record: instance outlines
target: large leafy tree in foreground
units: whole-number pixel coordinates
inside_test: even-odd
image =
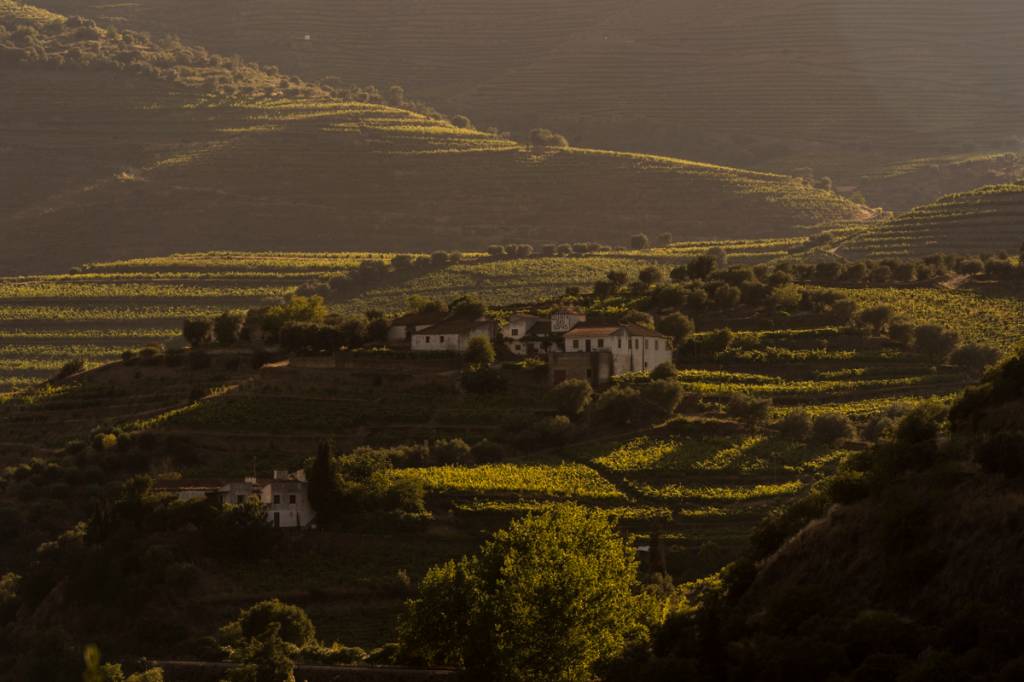
[[[475,556],[432,568],[424,578],[418,598],[410,601],[399,631],[404,655],[427,663],[463,666],[480,679],[520,682],[539,680],[566,682],[591,679],[593,666],[616,655],[631,641],[647,634],[641,623],[642,599],[637,593],[637,565],[630,547],[610,524],[606,515],[573,505],[565,505],[513,522],[508,529],[497,532]]]

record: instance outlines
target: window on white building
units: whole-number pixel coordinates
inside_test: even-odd
[[[597,343],[597,347],[600,348],[604,348],[604,339],[598,339]]]
[[[280,495],[276,494],[273,497],[273,504],[276,504],[274,505],[280,504]]]
[[[292,494],[290,495],[289,496],[289,504],[296,504],[296,495]]]
[[[430,336],[426,336],[425,339],[425,343],[428,344],[430,343],[431,338]]]
[[[573,342],[573,347],[574,349],[578,349],[580,347],[579,344],[579,340],[574,339]]]
[[[617,339],[617,346],[620,350],[622,347],[622,339],[621,337]]]
[[[654,348],[655,350],[659,350],[659,342],[660,341],[656,340],[654,342]]]
[[[443,343],[445,342],[445,338],[444,336],[440,336],[439,339],[439,343]]]
[[[518,336],[519,334],[519,329],[517,328],[512,328],[511,331],[511,335],[514,336]]]
[[[244,495],[237,495],[236,498],[236,503],[239,504],[243,504],[244,502]]]

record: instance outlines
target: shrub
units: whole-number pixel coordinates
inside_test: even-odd
[[[632,235],[630,239],[630,246],[634,249],[647,249],[649,246],[649,241],[648,236],[642,233],[637,233],[639,234]]]
[[[304,610],[300,607],[282,602],[276,598],[258,603],[247,609],[241,611],[238,618],[223,628],[221,632],[222,638],[227,643],[238,642],[237,637],[248,638],[259,637],[272,624],[278,624],[281,639],[295,648],[300,649],[316,643],[315,627]]]
[[[213,325],[213,330],[214,336],[219,344],[225,346],[230,346],[237,342],[242,328],[243,320],[242,316],[226,311],[215,319]]]
[[[902,319],[898,319],[892,321],[889,325],[889,330],[888,334],[890,339],[906,348],[912,347],[914,340],[914,332],[915,328],[913,324]]]
[[[893,318],[893,314],[892,309],[887,306],[876,306],[861,311],[857,316],[857,320],[860,324],[869,328],[875,333],[878,334],[882,332]]]
[[[54,376],[52,380],[60,380],[82,371],[85,367],[85,363],[83,359],[79,358],[75,358],[64,363],[59,371]]]
[[[703,255],[695,258],[687,264],[687,273],[691,279],[705,280],[715,269],[716,265],[715,258],[709,255]]]
[[[488,367],[494,363],[496,357],[494,349],[489,339],[479,336],[474,336],[469,341],[464,359],[467,364],[472,367]]]
[[[430,454],[433,461],[439,465],[469,465],[473,463],[472,459],[471,450],[468,444],[460,438],[454,438],[447,440],[439,440],[434,442],[430,448]]]
[[[767,419],[772,402],[766,398],[758,398],[740,393],[734,393],[730,397],[726,410],[728,415],[751,426],[763,422]]]
[[[950,363],[965,368],[975,373],[981,373],[990,366],[995,364],[1001,358],[998,349],[978,344],[968,344],[957,349],[950,355]]]
[[[529,136],[529,141],[532,146],[541,147],[553,147],[564,148],[569,146],[568,140],[562,135],[545,128],[537,128],[530,131]]]
[[[776,426],[780,432],[785,438],[796,441],[804,441],[810,436],[813,426],[813,422],[807,410],[795,409],[790,411],[778,422]]]
[[[708,334],[701,343],[702,350],[712,354],[728,350],[735,338],[734,333],[728,328],[724,328]]]
[[[197,348],[209,339],[213,326],[209,319],[188,319],[183,322],[182,331],[182,335],[190,344],[193,348]]]
[[[725,309],[729,309],[738,305],[742,299],[742,293],[740,289],[732,285],[724,284],[717,287],[714,291],[714,298],[716,305]]]
[[[625,424],[637,420],[640,395],[637,389],[626,386],[616,386],[601,394],[594,405],[594,411],[599,420],[613,424]]]
[[[592,400],[593,390],[589,383],[580,379],[569,379],[552,388],[548,397],[558,413],[570,417],[576,417],[583,413]]]
[[[913,349],[933,362],[939,363],[945,361],[956,347],[958,342],[958,336],[955,332],[946,330],[937,325],[923,325],[915,328],[914,335]]]
[[[670,362],[665,362],[654,368],[650,373],[651,380],[675,380],[677,377],[677,370],[674,364]]]
[[[812,429],[812,437],[817,443],[832,444],[842,440],[850,439],[854,436],[855,430],[851,421],[846,415],[838,414],[824,414],[814,418]]]
[[[683,398],[683,387],[674,379],[668,379],[656,380],[641,386],[640,397],[651,417],[664,418],[671,416],[676,410]]]
[[[642,268],[638,274],[638,280],[648,285],[653,285],[662,281],[663,277],[661,270],[653,266]]]
[[[692,319],[680,313],[673,313],[658,319],[656,326],[657,331],[672,338],[673,342],[678,349],[694,332],[695,326]]]

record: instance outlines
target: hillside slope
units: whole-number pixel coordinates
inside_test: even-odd
[[[67,13],[79,13],[160,33],[171,32],[226,53],[237,53],[313,79],[332,77],[345,82],[396,84],[440,108],[521,133],[537,125],[556,128],[581,145],[677,155],[728,164],[792,170],[806,165],[845,184],[855,184],[861,174],[896,161],[973,151],[1020,149],[1018,112],[1024,100],[1024,84],[1016,75],[1024,47],[1016,38],[1024,22],[1024,7],[1014,0],[860,0],[838,3],[827,0],[734,0],[724,7],[714,0],[656,0],[639,4],[612,0],[568,0],[393,2],[242,0],[183,4],[170,0],[152,0],[112,5],[83,0],[41,0],[41,5]]]
[[[921,406],[902,421],[894,433],[869,450],[846,457],[834,478],[781,513],[770,514],[755,533],[746,558],[725,571],[724,589],[712,586],[696,611],[675,616],[658,636],[651,661],[625,663],[615,681],[650,679],[651,673],[687,672],[686,680],[740,679],[758,681],[793,679],[850,681],[1021,680],[1024,662],[1015,643],[1023,633],[1019,616],[1024,517],[1021,490],[1024,456],[1020,439],[1024,358],[1019,355],[987,375],[985,383],[969,388],[949,409],[937,404]]]
[[[256,66],[171,42],[156,44],[137,33],[102,29],[87,21],[25,17],[25,7],[4,1],[0,87],[6,95],[0,103],[0,183],[13,189],[0,197],[0,232],[7,242],[0,264],[4,272],[40,272],[92,260],[203,250],[309,250],[473,248],[494,242],[597,241],[622,245],[636,231],[699,237],[791,235],[796,227],[867,214],[862,207],[788,177],[655,157],[573,148],[532,148],[423,114],[367,102],[344,101],[319,88]]]
[[[895,256],[916,256],[938,253],[954,253],[967,254],[1005,252],[1016,254],[1024,241],[1024,184],[1018,182],[984,187],[970,192],[949,195],[896,217],[885,223],[860,232],[840,244],[838,251],[841,255],[852,258]]]

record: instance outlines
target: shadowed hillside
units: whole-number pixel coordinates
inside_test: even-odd
[[[504,241],[533,242],[581,239],[623,245],[632,233],[670,231],[677,237],[776,236],[825,221],[867,215],[864,209],[793,178],[662,158],[565,147],[528,147],[432,116],[371,102],[350,101],[272,70],[221,57],[171,41],[156,45],[140,34],[100,28],[88,21],[17,17],[21,6],[4,2],[4,61],[0,73],[3,164],[0,181],[15,191],[3,192],[0,231],[7,239],[0,267],[19,272],[64,268],[87,259],[106,259],[208,249],[392,249],[471,248]]]
[[[1024,86],[1016,74],[1024,49],[1019,36],[1024,10],[1017,0],[859,0],[839,3],[826,0],[735,0],[724,7],[714,0],[658,0],[640,4],[609,0],[527,0],[515,3],[450,1],[384,3],[254,0],[183,4],[170,0],[151,0],[119,5],[96,4],[87,0],[43,0],[43,6],[158,32],[172,32],[222,52],[237,53],[313,79],[327,78],[386,86],[396,83],[441,109],[521,133],[539,125],[555,128],[580,145],[677,155],[728,164],[793,172],[804,165],[845,185],[860,185],[860,177],[895,162],[978,151],[1020,150],[1019,110],[1024,99]],[[915,204],[961,188],[952,183],[933,195],[915,196]]]
[[[1012,183],[984,187],[971,192],[950,195],[897,217],[882,225],[859,232],[840,244],[838,252],[842,255],[853,258],[892,256],[913,256],[938,253],[1018,253],[1024,240],[1024,184]]]

